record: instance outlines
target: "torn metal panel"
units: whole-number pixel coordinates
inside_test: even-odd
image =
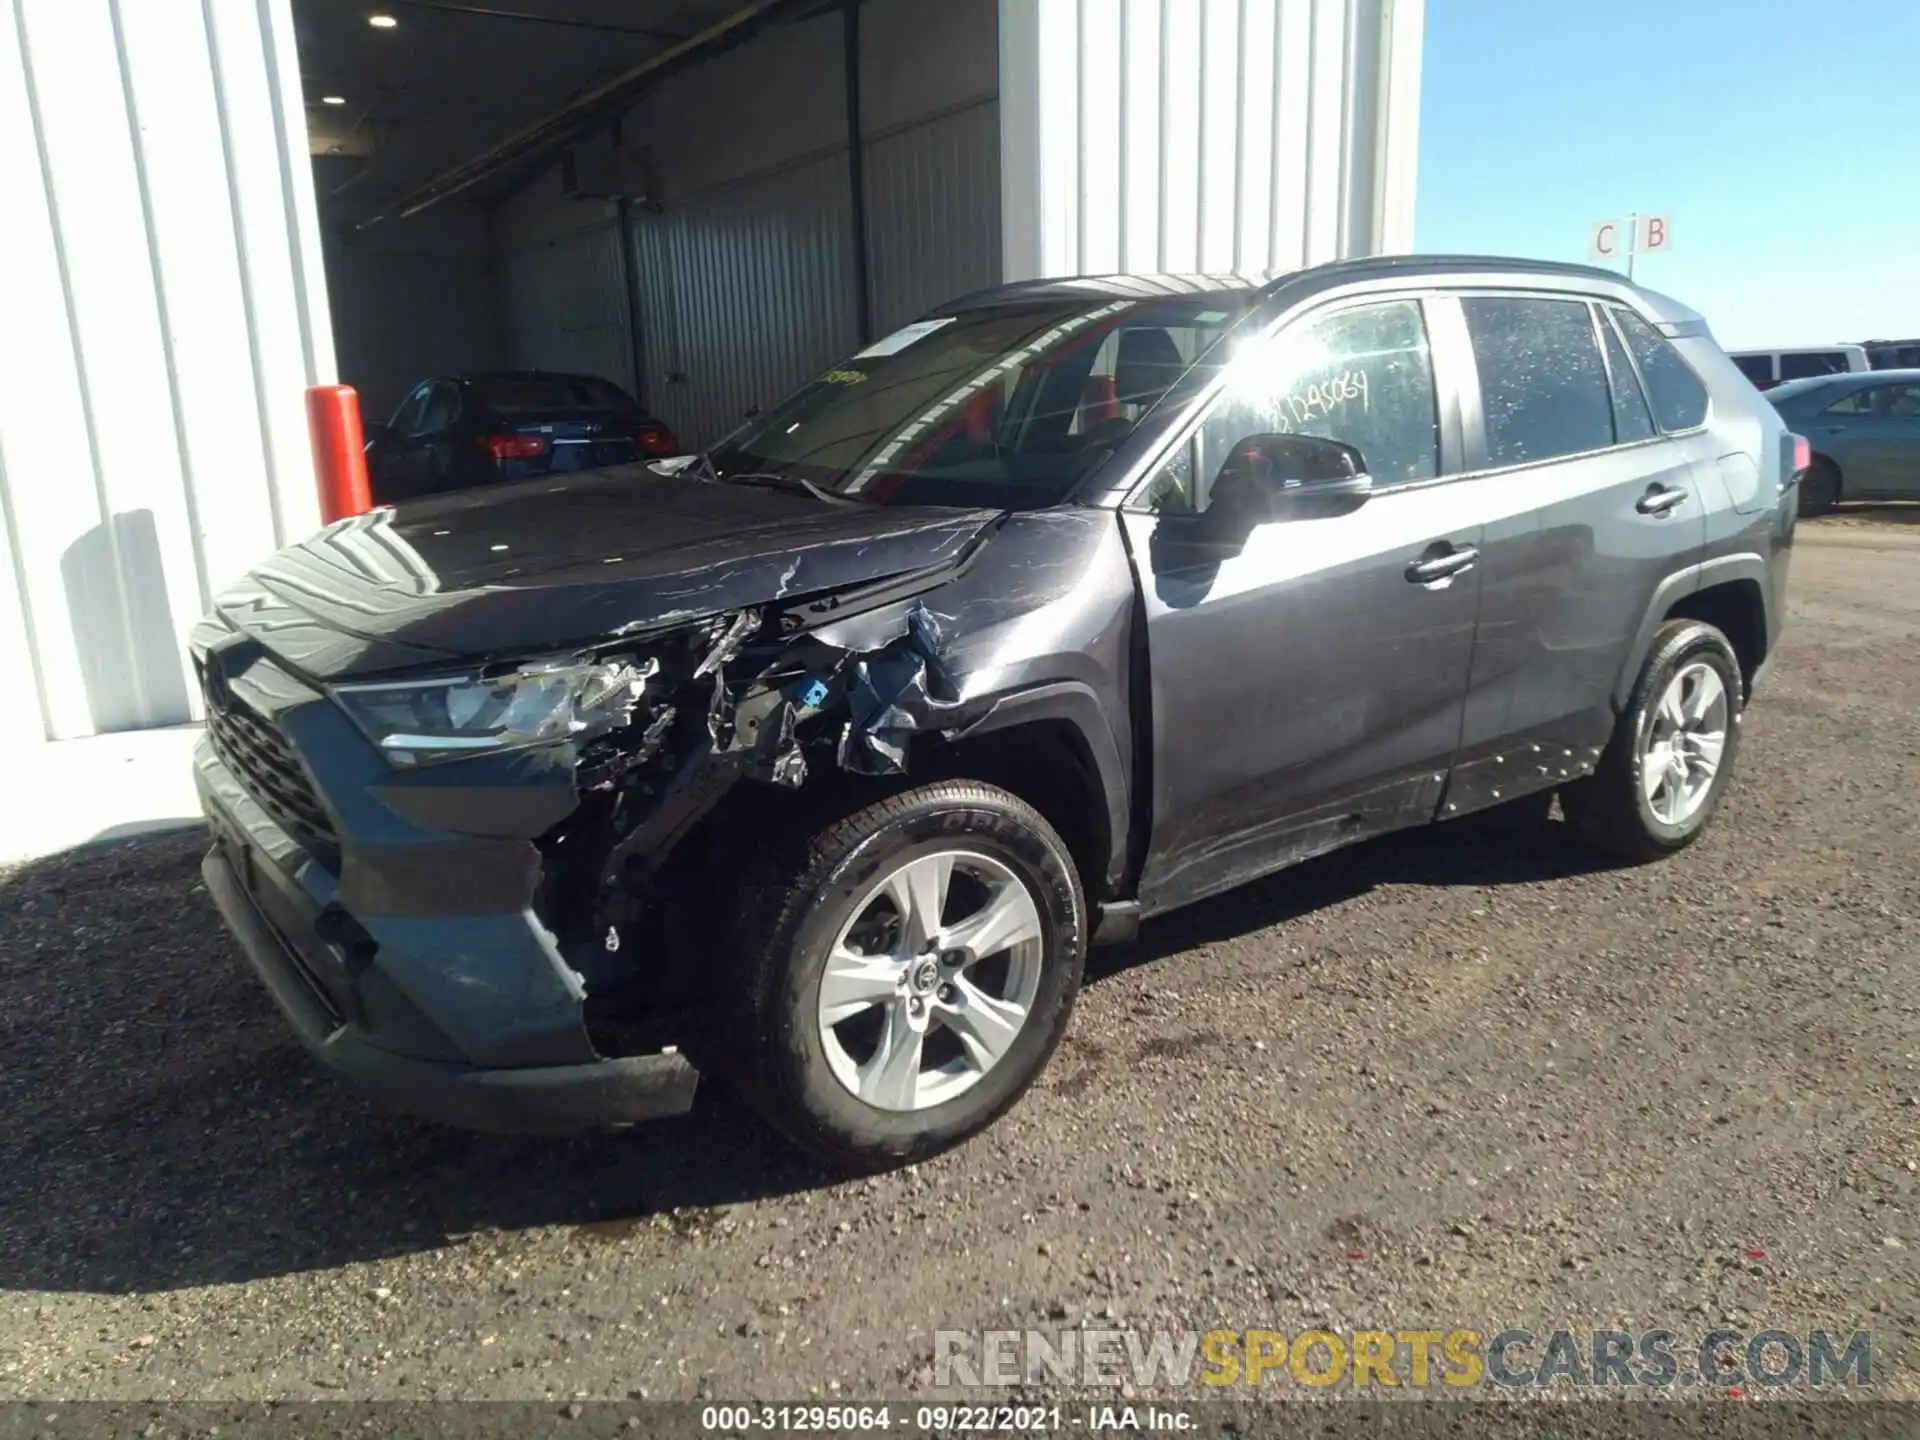
[[[760,628],[762,616],[757,609],[740,611],[694,671],[695,680],[711,674],[719,675],[725,665],[733,659]]]
[[[837,750],[837,762],[850,772],[875,775],[904,773],[909,740],[914,733],[938,727],[955,709],[952,701],[932,693],[939,687],[938,661],[940,634],[938,623],[924,605],[916,602],[908,617],[904,642],[873,658],[855,659],[850,669],[845,691],[850,716],[842,729]]]

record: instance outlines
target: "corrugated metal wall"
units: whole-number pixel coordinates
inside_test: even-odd
[[[32,674],[37,705],[0,705],[0,744],[72,736],[187,720],[197,709],[181,642],[216,590],[318,518],[302,391],[333,373],[291,17],[285,0],[0,0],[0,195],[6,195],[5,314],[0,374],[0,661],[12,677]]]
[[[708,443],[858,345],[850,170],[847,148],[842,17],[832,13],[790,26],[664,83],[623,123],[626,134],[644,138],[656,176],[651,201],[634,207],[631,236],[639,291],[645,401],[690,443]],[[998,280],[1000,251],[993,0],[866,0],[862,51],[870,306],[880,333],[948,297]],[[625,299],[618,267],[587,263],[566,245],[608,225],[607,206],[562,200],[551,172],[506,206],[497,225],[516,364],[556,367],[583,352],[539,318],[544,310],[607,317],[624,328]],[[601,373],[625,376],[630,358],[605,360]]]
[[[419,382],[430,375],[504,368],[509,354],[493,254],[490,216],[483,209],[456,201],[410,218],[357,229],[347,214],[331,217],[323,194],[320,216],[339,380],[357,389],[365,418],[384,422]]]
[[[996,283],[999,277],[1000,197],[997,105],[991,96],[957,110],[868,140],[865,159],[872,312],[876,333],[884,334],[949,298]]]
[[[1410,247],[1424,0],[1002,0],[1000,104],[1007,278],[1118,271],[1268,272]]]
[[[765,406],[856,347],[848,164],[844,151],[634,215],[648,374],[645,390],[652,408],[689,442],[706,443],[734,428],[752,408]]]
[[[541,239],[500,253],[496,273],[503,300],[510,351],[520,362],[551,370],[602,375],[630,388],[635,384],[618,225],[610,216],[581,231]]]

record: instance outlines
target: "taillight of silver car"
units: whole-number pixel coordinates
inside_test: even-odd
[[[1807,437],[1794,433],[1789,435],[1792,445],[1792,474],[1797,477],[1805,473],[1811,467],[1812,455],[1810,442]]]

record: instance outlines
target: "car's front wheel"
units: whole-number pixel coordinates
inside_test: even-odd
[[[796,1144],[838,1168],[869,1170],[922,1158],[954,1145],[988,1125],[1015,1102],[1045,1066],[1067,1022],[1081,977],[1087,931],[1085,899],[1067,847],[1039,813],[1005,790],[969,781],[948,781],[889,797],[825,826],[764,867],[739,913],[730,1022],[717,1037],[716,1062],[738,1079],[752,1101]]]

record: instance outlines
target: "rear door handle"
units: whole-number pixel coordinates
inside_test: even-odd
[[[1643,494],[1636,503],[1636,509],[1643,514],[1653,516],[1663,516],[1688,498],[1689,492],[1683,488],[1656,485]]]
[[[1428,553],[1410,563],[1405,571],[1406,577],[1411,583],[1428,584],[1446,580],[1471,568],[1477,561],[1479,553],[1476,547],[1450,548],[1440,553],[1433,553],[1433,546]]]

